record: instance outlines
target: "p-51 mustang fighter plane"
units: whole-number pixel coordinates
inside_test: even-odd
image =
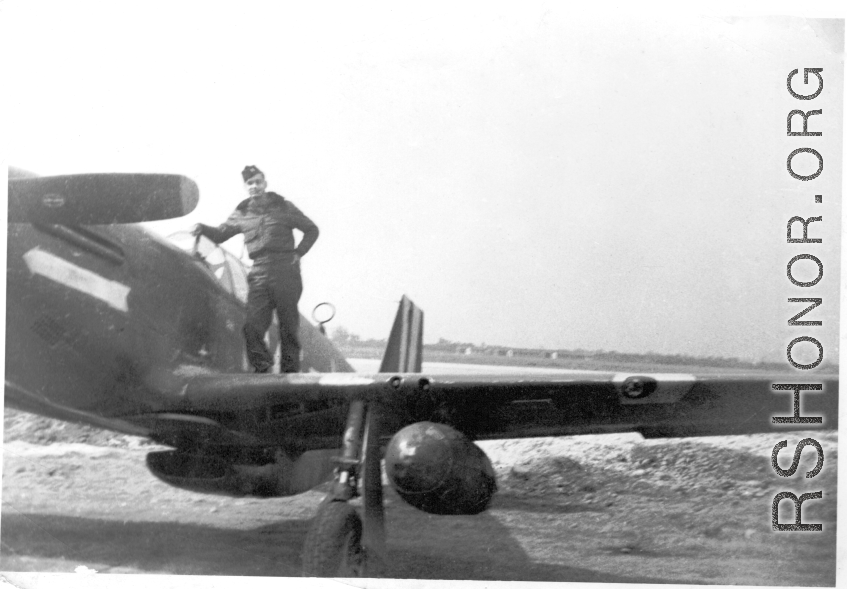
[[[5,400],[9,407],[147,437],[173,449],[149,453],[146,464],[156,477],[191,491],[242,496],[278,497],[301,493],[333,477],[332,485],[312,524],[304,548],[303,569],[307,576],[374,576],[384,569],[386,547],[380,459],[384,456],[388,481],[405,501],[424,512],[447,515],[480,513],[487,507],[497,487],[491,461],[471,440],[636,431],[647,437],[750,433],[771,429],[771,415],[792,415],[792,391],[772,390],[772,380],[762,376],[696,377],[691,375],[569,374],[562,376],[428,376],[421,373],[423,313],[408,299],[402,298],[379,374],[357,374],[323,334],[306,320],[301,320],[304,374],[247,374],[242,333],[246,287],[241,263],[209,243],[198,243],[187,251],[145,230],[137,223],[183,216],[195,208],[199,197],[197,185],[181,175],[97,174],[45,177],[10,168],[9,199]],[[803,396],[804,414],[828,416],[827,427],[836,427],[837,380],[832,379],[820,393]],[[348,502],[361,495],[361,514]]]

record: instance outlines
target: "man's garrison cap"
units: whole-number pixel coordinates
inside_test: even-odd
[[[245,183],[249,179],[257,174],[265,174],[257,167],[252,165],[248,165],[242,170],[241,174]]]

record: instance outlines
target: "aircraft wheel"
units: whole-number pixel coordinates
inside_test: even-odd
[[[362,532],[362,522],[354,507],[343,501],[331,501],[321,505],[306,537],[303,558],[303,576],[316,577],[364,577],[366,566],[365,553],[361,544]]]

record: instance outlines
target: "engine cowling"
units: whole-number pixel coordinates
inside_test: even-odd
[[[389,481],[398,494],[409,504],[427,513],[443,515],[467,515],[480,513],[486,509],[496,490],[496,478],[491,462],[485,453],[462,433],[447,425],[428,422],[419,422],[406,427],[395,434],[387,447],[385,457],[385,468]]]

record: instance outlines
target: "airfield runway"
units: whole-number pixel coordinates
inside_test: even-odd
[[[824,446],[827,467],[814,479],[787,485],[770,467],[771,449],[779,440],[788,438],[790,449],[805,433],[646,441],[636,434],[481,442],[496,466],[500,489],[490,510],[478,516],[436,517],[412,509],[387,488],[388,576],[396,578],[828,586],[835,583],[835,510],[837,433],[808,432]],[[152,476],[144,466],[144,454],[151,449],[133,437],[81,434],[76,427],[7,412],[4,451],[0,567],[8,581],[15,583],[15,571],[88,572],[193,575],[299,576],[301,544],[322,495],[317,491],[282,499],[236,499],[196,494],[169,487]],[[825,524],[822,533],[788,534],[771,532],[770,501],[778,491],[808,492],[822,490],[828,500],[804,504],[803,521]],[[504,371],[500,366],[426,365],[427,372]],[[812,469],[814,452],[806,452],[798,470]],[[359,370],[373,373],[377,368],[356,360]]]
[[[490,374],[494,373],[503,374],[551,374],[574,373],[583,373],[592,371],[537,367],[501,366],[478,364],[434,362],[423,362],[422,372],[430,374]],[[352,358],[347,360],[359,373],[378,373],[381,360]]]

